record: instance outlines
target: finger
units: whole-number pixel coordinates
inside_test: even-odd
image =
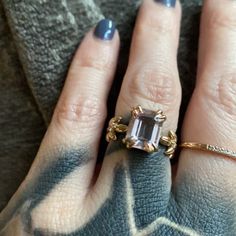
[[[186,141],[217,145],[232,150],[236,150],[236,101],[235,97],[236,93],[236,31],[236,2],[228,0],[221,1],[207,0],[204,4],[202,19],[199,60],[198,77],[196,86],[184,123],[182,139]],[[225,217],[223,212],[227,212],[227,219],[235,219],[236,190],[231,186],[236,186],[235,172],[236,168],[235,162],[228,158],[215,154],[193,150],[183,150],[181,156],[177,178],[177,191],[179,196],[182,195],[181,204],[191,195],[191,200],[196,202],[202,209],[201,216],[197,218],[203,222],[210,222],[215,218],[210,216],[216,216],[215,207],[217,206],[217,212],[219,219]],[[226,225],[226,220],[220,227],[223,230]],[[214,231],[218,234],[224,234],[225,232]],[[219,224],[212,223],[211,225],[219,226]],[[189,207],[193,204],[190,202]],[[189,209],[189,213],[193,210]],[[231,206],[234,202],[234,207]]]
[[[106,117],[106,102],[115,71],[119,45],[119,41],[118,34],[115,30],[114,23],[106,19],[99,22],[95,30],[90,31],[80,46],[71,65],[65,85],[58,103],[54,112],[53,118],[46,136],[44,140],[47,143],[42,147],[46,149],[61,145],[70,147],[78,145],[86,148],[89,152],[91,159],[90,163],[86,168],[90,169],[85,175],[87,180],[93,174],[92,170],[96,161],[96,156],[104,120]]]
[[[68,73],[67,79],[58,103],[55,110],[51,123],[43,141],[35,161],[24,183],[7,210],[9,216],[9,212],[14,212],[14,207],[17,201],[20,209],[19,212],[23,214],[25,218],[23,223],[27,223],[26,229],[33,227],[51,230],[53,232],[70,232],[82,218],[78,215],[83,203],[91,183],[98,147],[104,120],[106,117],[106,102],[115,69],[119,45],[119,38],[113,22],[109,20],[102,20],[95,29],[88,33],[81,44],[75,55]],[[47,214],[47,217],[40,217]],[[70,221],[67,220],[69,215]]]
[[[169,129],[176,130],[178,120],[179,106],[181,97],[181,93],[176,58],[178,43],[180,21],[181,9],[178,1],[175,6],[174,1],[159,1],[145,0],[142,5],[139,12],[133,35],[131,50],[128,68],[123,82],[116,109],[116,115],[126,117],[129,113],[132,107],[139,105],[146,109],[155,110],[162,109],[167,116],[167,120],[165,124],[164,133]],[[104,181],[106,186],[109,186],[109,182],[112,178],[108,177],[108,173],[112,174],[116,164],[121,161],[124,169],[124,175],[119,174],[115,181],[115,188],[125,191],[122,187],[122,177],[127,180],[127,195],[134,195],[135,200],[134,211],[137,218],[137,226],[148,224],[156,217],[155,213],[160,214],[164,211],[169,197],[171,179],[169,159],[163,156],[163,150],[157,154],[148,154],[144,152],[133,149],[126,151],[117,141],[117,145],[113,143],[108,150],[99,180],[100,186],[97,184],[97,193],[100,187],[104,189]],[[168,7],[171,2],[173,7]],[[129,180],[132,184],[128,184]]]
[[[116,114],[125,115],[129,112],[131,108],[139,104],[145,107],[145,108],[153,110],[162,109],[168,117],[167,122],[165,126],[169,129],[175,130],[177,126],[179,107],[181,92],[176,57],[179,39],[179,29],[181,13],[180,4],[177,2],[175,7],[165,7],[176,1],[164,1],[164,4],[158,4],[163,1],[145,0],[141,8],[137,20],[133,36],[128,69],[123,82],[116,110]]]

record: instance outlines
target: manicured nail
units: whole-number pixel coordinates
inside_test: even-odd
[[[176,3],[176,0],[153,0],[156,2],[161,3],[168,7],[175,7]]]
[[[115,25],[112,20],[106,19],[104,19],[100,21],[97,25],[95,29],[94,34],[97,38],[104,40],[112,40],[116,29]]]

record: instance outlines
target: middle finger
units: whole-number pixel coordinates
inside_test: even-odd
[[[179,32],[181,12],[180,4],[177,2],[175,8],[173,4],[174,1],[165,1],[163,5],[159,3],[164,1],[146,0],[144,1],[139,13],[134,31],[130,54],[129,64],[122,86],[116,109],[116,115],[124,115],[134,106],[138,104],[143,105],[145,108],[153,110],[162,109],[168,117],[166,128],[175,130],[177,126],[180,100],[181,100],[181,92],[176,57],[179,39]],[[170,6],[170,2],[172,2],[172,8],[166,6]]]
[[[162,109],[167,117],[167,121],[163,124],[164,134],[169,129],[176,130],[178,119],[179,108],[181,97],[181,92],[176,59],[178,43],[181,9],[178,1],[175,6],[175,1],[161,1],[145,0],[140,9],[133,35],[129,63],[118,100],[116,110],[116,115],[126,116],[133,106],[140,105],[145,109],[154,110]],[[137,219],[137,226],[143,226],[153,221],[157,215],[162,214],[165,210],[169,198],[171,182],[170,162],[167,157],[162,155],[162,150],[157,153],[150,154],[132,149],[128,151],[121,149],[113,144],[109,148],[101,172],[98,183],[103,183],[102,189],[105,181],[109,181],[108,173],[111,173],[114,169],[114,162],[120,159],[125,170],[123,176],[127,182],[127,192],[132,191],[135,199],[134,210]],[[120,191],[124,191],[120,185],[122,181],[120,180],[113,185],[119,185]]]

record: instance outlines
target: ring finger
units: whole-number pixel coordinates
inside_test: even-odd
[[[179,31],[181,11],[179,2],[171,1],[161,1],[145,0],[141,6],[134,31],[128,68],[125,76],[117,103],[116,112],[116,116],[124,116],[128,115],[132,107],[139,105],[143,108],[155,111],[161,108],[167,117],[167,121],[163,124],[163,134],[168,130],[176,130],[178,119],[181,96],[181,92],[176,60],[179,37]],[[110,181],[111,178],[106,177],[114,170],[114,162],[121,158],[127,174],[131,176],[125,179],[131,179],[132,190],[136,196],[134,210],[141,225],[149,224],[156,217],[153,213],[153,209],[158,209],[156,214],[160,214],[165,208],[169,198],[170,188],[171,184],[170,163],[168,159],[159,153],[150,154],[135,151],[134,149],[127,151],[121,150],[120,146],[116,149],[113,143],[108,150],[101,173],[98,183],[103,184],[100,188],[104,188],[104,181]],[[147,206],[151,204],[153,208],[147,209]]]
[[[182,139],[186,142],[194,142],[214,145],[236,151],[236,72],[236,2],[228,0],[206,0],[204,4],[201,27],[201,34],[199,60],[198,77],[196,86],[184,123]],[[208,215],[215,216],[220,219],[224,219],[226,211],[229,219],[235,220],[236,186],[235,172],[236,168],[235,161],[225,158],[214,153],[201,152],[196,150],[182,150],[177,177],[177,187],[176,187],[178,202],[186,206],[186,201],[190,201],[189,207],[194,207],[197,202],[202,210],[198,219],[206,224],[218,226],[215,221],[211,223],[208,222],[216,219]],[[220,227],[216,229],[217,235],[226,233],[229,229],[223,230],[225,224],[221,223]],[[189,209],[188,212],[193,212],[193,209]],[[196,225],[202,223],[195,221]],[[222,228],[222,233],[218,230]]]

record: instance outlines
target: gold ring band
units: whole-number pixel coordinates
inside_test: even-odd
[[[163,123],[166,121],[166,117],[161,110],[154,111],[145,109],[140,106],[136,106],[131,111],[131,117],[127,125],[120,122],[124,119],[120,116],[112,118],[109,123],[107,130],[106,138],[107,142],[116,141],[119,135],[123,133],[124,137],[123,137],[122,141],[128,149],[134,148],[142,150],[149,153],[156,152],[159,150],[159,143],[166,147],[165,155],[170,158],[174,157],[175,150],[177,146],[177,136],[174,131],[169,131],[167,136],[161,136]]]
[[[194,142],[184,142],[180,144],[179,147],[184,148],[199,150],[204,151],[215,153],[222,155],[224,155],[231,158],[236,159],[236,151],[233,151],[226,148],[220,147],[216,145],[207,144],[203,144]]]

